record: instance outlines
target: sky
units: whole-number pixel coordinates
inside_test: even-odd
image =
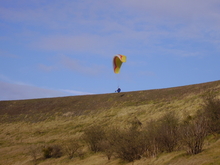
[[[167,88],[201,83],[220,80],[220,0],[214,0],[91,0],[6,0],[0,0],[0,100],[15,100],[82,95],[114,93],[119,85],[123,92]],[[112,60],[115,54],[122,54],[127,56],[127,62],[123,63],[119,75],[113,72]]]

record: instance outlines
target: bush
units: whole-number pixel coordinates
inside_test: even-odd
[[[171,152],[174,151],[174,150],[177,145],[179,139],[178,132],[179,121],[177,117],[176,117],[174,113],[168,113],[164,115],[159,121],[160,122],[158,130],[159,135],[158,136],[158,140],[161,151]]]
[[[220,99],[217,98],[217,96],[214,91],[209,91],[203,98],[204,102],[203,106],[203,110],[201,115],[206,117],[205,118],[207,119],[208,123],[209,132],[212,133],[220,133]]]
[[[28,149],[28,153],[33,159],[33,163],[36,165],[37,163],[37,157],[38,157],[40,152],[40,148],[39,145],[31,145],[31,147],[30,145]]]
[[[49,158],[53,157],[54,158],[58,158],[62,156],[62,151],[61,146],[57,145],[49,145],[51,146],[46,146],[43,148],[43,152],[44,158]]]
[[[203,144],[205,139],[209,132],[210,133],[220,133],[220,101],[217,97],[216,93],[213,91],[208,91],[203,97],[203,101],[202,108],[193,119],[191,116],[189,119],[184,122],[180,128],[179,132],[181,136],[181,141],[183,145],[187,148],[187,153],[192,154],[197,154],[201,152],[202,152]]]
[[[161,149],[159,145],[159,139],[160,139],[159,135],[159,131],[158,126],[159,128],[159,122],[154,120],[153,120],[148,123],[147,124],[146,130],[147,132],[146,138],[146,142],[148,145],[147,144],[146,156],[149,157],[154,157],[158,155],[161,151]]]
[[[102,141],[103,139],[104,141],[105,136],[105,132],[103,128],[101,126],[97,125],[92,125],[94,126],[89,127],[84,130],[84,135],[82,137],[83,140],[87,143],[89,148],[90,148],[90,150],[94,152],[98,152],[102,149],[100,145]]]
[[[113,148],[109,141],[106,139],[107,140],[103,140],[100,144],[101,149],[105,154],[106,155],[108,160],[110,160],[114,152]]]
[[[73,139],[67,142],[62,146],[64,146],[64,150],[69,157],[71,159],[78,154],[77,153],[77,152],[81,146],[79,143],[79,140],[77,139]]]
[[[184,146],[186,146],[187,152],[187,153],[192,155],[193,154],[197,154],[201,152],[202,152],[203,145],[205,138],[207,135],[207,121],[204,117],[200,116],[202,117],[198,117],[192,121],[187,123],[184,123],[180,128],[181,141]]]
[[[113,129],[109,131],[108,140],[109,140],[109,144],[111,144],[113,150],[119,158],[120,158],[126,161],[132,162],[132,161],[140,159],[141,157],[144,153],[146,149],[145,142],[145,138],[144,133],[140,131],[133,128],[129,129],[127,129],[121,130],[117,129]]]
[[[154,157],[158,155],[159,153],[164,152],[171,152],[174,150],[178,143],[179,137],[178,133],[179,121],[175,114],[173,113],[168,113],[156,121],[150,121],[147,126],[146,128],[147,132],[147,140],[146,138],[148,145],[147,152],[147,156],[152,156]]]

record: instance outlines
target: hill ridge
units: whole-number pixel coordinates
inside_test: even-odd
[[[63,114],[70,112],[74,115],[80,115],[97,111],[101,111],[113,108],[119,108],[133,106],[137,106],[147,104],[151,102],[155,102],[161,100],[165,101],[173,98],[180,99],[186,95],[203,93],[208,90],[213,88],[218,89],[220,88],[220,80],[216,81],[190,85],[174,87],[170,88],[156,89],[137,91],[114,93],[102,94],[88,95],[74,96],[51,98],[33,99],[25,100],[0,101],[0,116],[10,116],[11,121],[21,120],[22,119],[21,115],[33,115],[37,118],[38,114],[41,113],[49,115],[53,115],[58,113]],[[27,116],[24,120],[28,120]],[[41,117],[41,121],[45,119]]]

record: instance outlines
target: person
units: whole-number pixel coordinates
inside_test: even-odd
[[[116,92],[120,93],[121,91],[120,87],[118,87],[118,89],[114,92]]]

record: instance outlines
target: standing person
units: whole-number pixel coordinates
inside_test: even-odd
[[[116,92],[120,93],[121,91],[120,87],[118,87],[118,89],[114,92]]]

